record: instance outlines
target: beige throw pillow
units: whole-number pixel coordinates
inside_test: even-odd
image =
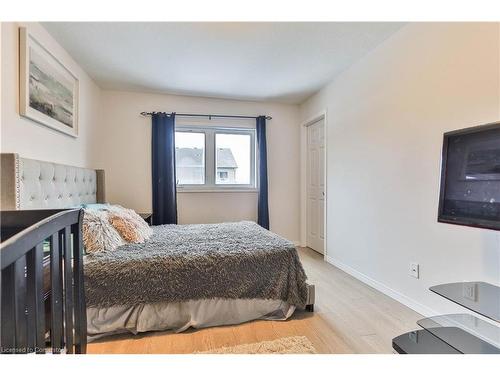
[[[134,210],[125,208],[119,205],[115,205],[110,208],[109,221],[113,226],[127,242],[141,243],[148,239],[152,235],[153,231],[149,226]]]
[[[125,241],[133,243],[137,243],[144,242],[144,238],[137,229],[133,221],[127,217],[116,213],[110,212],[108,219],[110,223],[116,230]]]

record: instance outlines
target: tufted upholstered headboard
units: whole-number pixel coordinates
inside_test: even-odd
[[[24,158],[15,153],[1,153],[1,210],[51,209],[75,207],[85,203],[105,203],[104,177],[104,170],[95,170]]]

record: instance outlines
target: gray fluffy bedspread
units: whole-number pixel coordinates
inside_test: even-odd
[[[233,223],[188,225],[163,225],[153,227],[153,236],[143,244],[126,244],[111,252],[98,253],[86,256],[84,268],[87,307],[109,307],[115,305],[123,305],[130,306],[143,303],[166,302],[177,302],[190,300],[219,298],[234,299],[250,299],[254,298],[283,300],[300,308],[304,307],[307,299],[306,276],[296,250],[292,243],[252,222],[245,221]]]

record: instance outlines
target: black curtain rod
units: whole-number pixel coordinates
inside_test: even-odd
[[[207,117],[211,120],[213,118],[237,118],[256,119],[257,117],[258,116],[254,116],[232,115],[223,115],[201,114],[193,114],[179,113],[174,114],[177,116],[188,117]],[[144,111],[140,113],[143,116],[150,116],[157,113],[162,113],[160,112],[146,112]],[[265,116],[267,121],[272,119],[272,117],[270,116]]]

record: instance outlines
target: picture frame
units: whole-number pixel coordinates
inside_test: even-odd
[[[19,105],[20,115],[41,124],[73,137],[78,137],[79,91],[79,80],[56,56],[43,46],[27,28],[21,27],[19,31],[19,82],[20,86],[19,93]]]

